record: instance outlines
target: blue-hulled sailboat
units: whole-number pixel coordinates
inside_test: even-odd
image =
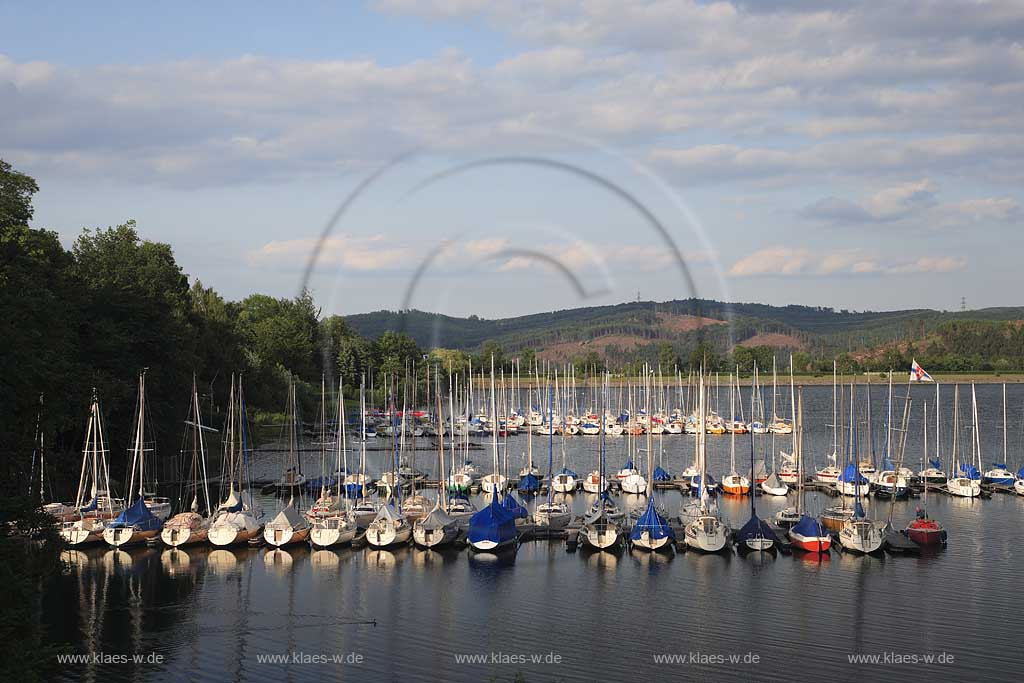
[[[651,432],[649,428],[646,432],[647,458],[647,469],[649,476],[647,482],[647,507],[635,522],[629,536],[632,547],[648,550],[657,550],[670,547],[675,538],[674,531],[655,506],[654,495],[654,476],[650,474],[653,466],[653,448]],[[649,382],[645,388],[648,415],[650,410],[650,387]],[[645,373],[648,378],[650,373]]]
[[[501,488],[493,487],[488,505],[472,515],[469,522],[468,541],[473,550],[479,552],[497,552],[503,550],[515,550],[519,538],[514,515],[503,504]],[[493,459],[493,475],[495,480],[499,477],[498,430],[494,429],[492,433]],[[491,416],[497,415],[495,392],[493,359],[492,357],[491,378]]]

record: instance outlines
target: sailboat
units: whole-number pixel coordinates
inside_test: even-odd
[[[904,468],[898,467],[892,462],[892,433],[894,429],[892,425],[892,409],[893,405],[892,382],[892,373],[890,370],[889,375],[887,406],[886,433],[886,449],[883,461],[883,469],[877,472],[871,485],[877,497],[900,499],[907,497],[909,490],[909,483],[903,472]],[[908,383],[908,393],[904,407],[904,416],[899,433],[905,436],[907,412],[910,400]]]
[[[346,496],[356,496],[357,498],[351,510],[353,518],[359,528],[365,529],[375,519],[381,508],[381,502],[367,497],[368,489],[367,483],[369,479],[366,474],[366,438],[361,438],[360,443],[360,463],[357,481],[351,481],[346,477]],[[360,387],[360,412],[361,432],[366,433],[366,419],[365,376],[362,376]]]
[[[549,485],[546,501],[537,505],[534,515],[534,522],[540,528],[551,530],[563,530],[568,524],[571,518],[570,512],[566,503],[553,500],[553,487]],[[553,478],[553,435],[549,433],[549,449],[548,478],[550,482]],[[553,390],[549,386],[549,417],[554,397]]]
[[[1003,453],[1002,462],[993,463],[992,468],[984,472],[982,481],[986,484],[1003,487],[1008,487],[1014,485],[1016,478],[1014,474],[1008,470],[1007,462],[1007,453],[1006,386],[1004,382],[1002,386],[1002,394],[1003,442]]]
[[[836,361],[833,362],[833,415],[832,419],[833,437],[833,444],[832,453],[827,456],[828,465],[815,471],[816,480],[820,483],[829,484],[834,484],[841,472],[837,465],[838,449],[838,419],[837,396],[837,371]]]
[[[614,550],[620,548],[622,537],[622,531],[618,521],[622,515],[606,491],[602,491],[584,519],[579,535],[580,540],[585,546],[599,550]],[[606,433],[602,432],[599,444],[599,480],[604,481]],[[604,375],[602,389],[602,401],[605,405],[601,407],[601,412],[605,411],[608,401],[608,377]]]
[[[468,541],[473,551],[494,553],[505,550],[515,550],[519,537],[514,514],[503,506],[501,497],[503,488],[492,487],[489,504],[470,517],[468,533]],[[492,431],[493,473],[496,483],[499,470],[498,439],[497,429]],[[497,408],[495,396],[494,363],[492,356],[491,365],[491,413],[496,414]]]
[[[466,496],[469,490],[468,485],[466,488],[450,487],[450,494],[447,498],[447,512],[458,524],[461,529],[467,528],[471,516],[477,512],[477,508]],[[455,418],[454,397],[458,387],[452,387],[452,376],[449,374],[449,412],[453,423]],[[462,467],[463,471],[472,483],[478,475],[478,470],[464,457]],[[451,469],[455,471],[456,455],[456,444],[454,436],[458,433],[453,430],[450,445]],[[464,453],[468,454],[469,434],[466,430],[461,436],[465,437],[463,441]]]
[[[855,503],[852,517],[845,521],[838,535],[838,542],[843,549],[854,552],[867,554],[880,550],[884,539],[880,529],[873,520],[867,518],[860,501],[860,481],[863,477],[857,476],[853,478]],[[856,443],[856,433],[853,409],[855,401],[854,394],[855,388],[851,382],[850,417],[849,429],[851,433],[850,444]],[[851,450],[856,458],[857,449],[853,446]]]
[[[803,551],[817,553],[824,553],[829,551],[832,541],[831,536],[822,523],[817,519],[806,514],[804,507],[803,456],[803,405],[801,392],[798,400],[797,419],[797,445],[796,452],[800,474],[799,479],[797,501],[797,512],[798,520],[789,530],[787,534],[792,546]]]
[[[750,499],[750,518],[738,531],[736,535],[736,542],[740,553],[773,551],[780,540],[771,525],[757,516],[755,501],[756,496],[752,495]],[[752,434],[750,440],[750,464],[751,478],[755,473],[754,456],[754,439]],[[797,451],[796,442],[794,438],[794,455]],[[794,417],[794,426],[798,425]],[[794,429],[795,434],[798,429]]]
[[[204,431],[210,429],[202,425],[200,406],[195,380],[193,376],[192,397],[189,416],[186,422],[190,455],[188,465],[187,490],[192,492],[192,500],[188,511],[179,513],[166,522],[161,532],[160,537],[164,544],[173,547],[205,542],[212,519],[210,515],[211,509],[207,480]],[[202,507],[200,503],[200,491],[202,498]]]
[[[147,505],[145,483],[147,442],[145,436],[145,421],[147,406],[145,400],[145,371],[139,375],[139,396],[136,411],[130,466],[130,480],[127,492],[127,507],[103,529],[103,538],[110,546],[119,547],[140,544],[158,536],[163,524],[162,518],[152,513]],[[169,500],[165,507],[169,513]],[[161,501],[161,510],[165,506]]]
[[[278,547],[307,540],[311,527],[309,520],[300,511],[303,499],[303,487],[297,477],[282,481],[281,486],[288,488],[288,502],[264,528],[263,537],[268,544]],[[299,428],[297,412],[297,403],[294,380],[289,381],[287,415],[288,446],[286,458],[286,472],[301,472],[301,447],[299,443]],[[298,495],[298,504],[296,504],[296,491]],[[279,494],[284,492],[279,488]]]
[[[110,497],[109,467],[107,461],[107,451],[98,398],[94,389],[83,448],[82,464],[78,489],[72,515],[65,516],[60,531],[61,538],[71,546],[81,546],[102,541],[104,529],[109,521],[124,510],[124,501]]]
[[[724,493],[734,495],[746,495],[750,493],[750,484],[751,480],[738,474],[736,470],[735,455],[736,430],[730,430],[730,472],[722,480],[721,485]],[[731,422],[735,422],[736,400],[735,392],[736,388],[730,376],[730,402]],[[753,476],[753,461],[750,468]]]
[[[909,539],[923,547],[931,547],[945,545],[947,538],[947,532],[938,521],[930,517],[927,510],[928,491],[930,482],[927,477],[922,477],[924,488],[924,497],[923,504],[917,508],[915,519],[911,521],[904,532]],[[924,457],[927,457],[927,436],[928,432],[927,409],[927,404],[924,404],[924,440],[925,446]]]
[[[433,507],[424,517],[414,522],[413,527],[413,541],[418,546],[426,548],[432,548],[450,544],[457,536],[459,532],[458,521],[447,513],[447,494],[444,485],[438,485],[438,496]],[[445,482],[445,461],[444,438],[443,433],[438,433],[438,482]],[[442,408],[438,373],[435,371],[435,396],[438,419],[442,417]]]
[[[335,435],[337,448],[334,468],[339,474],[336,480],[337,491],[333,496],[322,483],[320,498],[312,508],[315,512],[313,517],[309,537],[310,543],[316,548],[326,548],[351,542],[359,529],[354,517],[349,509],[351,499],[342,493],[345,489],[343,474],[348,472],[347,449],[347,434],[342,380],[339,380],[337,422],[340,433]],[[327,442],[326,429],[326,408],[322,389],[321,412],[321,448],[322,470],[326,456],[325,447]],[[344,510],[340,505],[344,498]]]
[[[698,495],[699,503],[684,509],[680,516],[685,524],[684,540],[687,546],[705,552],[717,552],[725,549],[729,535],[729,529],[718,515],[716,506],[712,505],[707,484],[706,467],[706,444],[704,422],[706,413],[704,375],[701,369],[698,381],[699,394],[698,401],[699,408],[698,417],[700,424],[697,434],[697,452],[700,470]]]
[[[668,522],[659,512],[654,502],[654,477],[650,475],[647,482],[647,507],[635,522],[629,536],[632,547],[654,551],[670,547],[675,538],[675,534]],[[646,437],[647,455],[647,472],[651,474],[654,462],[653,455],[652,430],[648,429]],[[645,371],[645,398],[649,412],[650,409],[650,394],[649,373]]]
[[[924,457],[928,462],[930,467],[921,470],[918,476],[923,483],[941,487],[947,483],[948,477],[941,467],[940,443],[940,435],[939,384],[936,382],[935,418],[936,422],[935,433],[935,443],[936,453],[934,458],[928,458],[928,433],[927,404],[924,405]]]
[[[233,374],[229,400],[228,420],[225,443],[225,477],[228,482],[228,491],[225,501],[219,505],[209,529],[208,539],[213,546],[224,546],[246,542],[260,536],[264,526],[263,510],[251,498],[251,475],[248,452],[244,395],[240,378],[236,381]],[[234,487],[238,484],[238,494]],[[241,489],[244,482],[246,490]]]
[[[977,497],[981,495],[980,474],[972,464],[959,462],[959,385],[954,386],[954,403],[953,416],[954,420],[953,433],[953,442],[951,455],[953,476],[948,479],[946,485],[946,491],[952,495],[959,497]],[[974,446],[972,438],[972,451]]]
[[[412,526],[401,510],[402,487],[399,483],[390,488],[387,502],[379,508],[377,514],[368,527],[365,536],[368,543],[375,548],[383,548],[407,543],[412,535]],[[399,451],[398,416],[394,394],[392,390],[390,402],[392,421],[393,458],[392,465],[393,481],[398,482],[398,473],[400,465]]]
[[[793,370],[793,358],[790,354],[790,380],[791,416],[793,416],[791,422],[787,425],[790,429],[789,433],[792,439],[791,453],[779,452],[783,460],[783,465],[778,469],[779,480],[783,483],[789,485],[797,484],[799,474],[796,459],[795,400]]]

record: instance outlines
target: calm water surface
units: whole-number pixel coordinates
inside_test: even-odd
[[[413,549],[312,551],[305,547],[273,552],[262,548],[111,551],[104,547],[67,553],[67,569],[45,590],[44,603],[52,638],[81,653],[162,655],[162,663],[72,665],[63,670],[65,679],[87,681],[186,680],[210,681],[340,679],[424,681],[457,680],[591,681],[652,679],[785,680],[822,676],[831,680],[957,678],[964,680],[1017,680],[1019,640],[1024,624],[1017,602],[1023,498],[1006,495],[975,501],[931,495],[927,507],[950,531],[947,550],[917,557],[777,556],[566,552],[563,541],[526,542],[512,559],[497,560],[463,551],[432,552]],[[805,452],[820,465],[831,448],[831,387],[805,389]],[[978,387],[984,463],[1002,457],[1000,388]],[[849,665],[849,653],[952,656],[953,664]],[[933,388],[916,388],[906,456],[916,470],[921,454],[921,403],[927,399],[932,414]],[[1010,469],[1019,468],[1024,387],[1010,388]],[[676,472],[693,459],[693,437],[675,436],[662,440],[664,467]],[[568,464],[582,474],[594,464],[597,440],[577,437],[566,442]],[[728,470],[730,438],[709,436],[710,469],[719,476]],[[260,663],[261,655],[339,656],[346,662],[326,664]],[[722,500],[722,513],[736,526],[749,518],[748,500]],[[630,442],[609,438],[609,470],[621,466]],[[893,522],[905,525],[922,499],[896,503]],[[677,491],[656,494],[666,509],[675,515],[683,499]],[[758,498],[762,517],[796,501]],[[873,397],[879,432],[883,431],[884,389],[876,386]],[[527,441],[518,436],[507,447],[517,470]],[[951,406],[945,404],[943,458],[947,459]],[[749,439],[738,440],[741,468],[749,466]],[[807,504],[815,512],[833,499],[809,493]],[[480,655],[505,662],[459,663],[461,655]],[[889,513],[888,503],[872,501],[869,513],[881,518]],[[680,654],[697,661],[656,663],[662,654]],[[758,657],[758,663],[729,664],[728,655]],[[771,437],[758,437],[758,456],[772,448]],[[581,492],[569,499],[580,510],[591,498]],[[546,441],[536,438],[535,457],[546,457]],[[432,454],[421,451],[418,466],[427,470]],[[381,468],[387,453],[373,453],[374,468]],[[261,466],[272,472],[276,456],[266,455]],[[618,498],[622,505],[643,505],[643,499]],[[787,438],[776,437],[775,449],[789,447]],[[556,469],[561,466],[561,446],[556,439]],[[489,464],[489,452],[480,451],[476,460]],[[944,404],[952,399],[952,390],[944,387]]]

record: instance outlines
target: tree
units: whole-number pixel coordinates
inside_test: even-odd
[[[501,346],[495,340],[485,340],[482,345],[479,353],[474,361],[474,365],[483,369],[489,369],[493,359],[493,365],[496,373],[504,367],[505,359],[504,352]]]
[[[659,346],[658,353],[658,364],[664,372],[675,372],[675,369],[681,366],[682,364],[676,351],[672,344],[668,342],[664,342]]]
[[[39,188],[34,179],[27,175],[13,169],[10,164],[0,158],[0,229],[15,226],[28,226],[33,215],[32,198]]]
[[[386,331],[373,343],[374,355],[379,371],[394,376],[401,376],[408,364],[422,359],[422,353],[414,340],[406,334],[390,331]]]

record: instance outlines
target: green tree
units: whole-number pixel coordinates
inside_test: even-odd
[[[673,372],[682,365],[679,356],[671,343],[664,342],[659,345],[658,352],[658,364],[664,372]]]
[[[27,226],[33,216],[32,198],[39,188],[34,179],[12,168],[10,164],[0,158],[0,228],[15,226]]]

